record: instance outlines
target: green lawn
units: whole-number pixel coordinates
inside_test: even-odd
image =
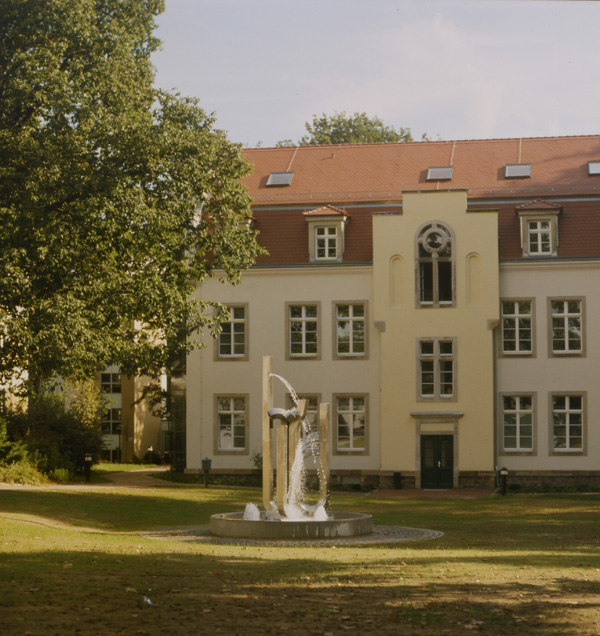
[[[248,501],[260,502],[260,490],[190,487],[85,489],[0,490],[0,635],[15,634],[229,634],[416,634],[557,635],[596,635],[600,633],[600,494],[526,495],[457,500],[383,499],[357,494],[332,494],[332,508],[373,513],[376,524],[401,525],[441,530],[446,534],[441,539],[403,544],[356,547],[259,547],[203,544],[141,538],[136,533],[153,528],[208,524],[211,513],[241,510]]]

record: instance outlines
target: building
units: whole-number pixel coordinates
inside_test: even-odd
[[[244,151],[255,169],[245,182],[253,198],[253,226],[269,254],[259,259],[237,287],[222,285],[218,278],[204,282],[196,291],[201,297],[218,300],[230,307],[231,317],[217,340],[206,340],[207,348],[193,352],[187,359],[187,471],[200,472],[202,458],[211,457],[214,472],[243,473],[253,469],[253,456],[261,447],[261,372],[263,355],[273,355],[275,372],[287,379],[314,412],[322,401],[332,404],[331,470],[336,480],[390,486],[438,488],[493,485],[499,468],[507,467],[514,481],[600,484],[600,330],[596,327],[600,313],[600,136],[570,137],[275,148]],[[283,405],[290,400],[282,383],[275,398]]]
[[[162,457],[169,449],[163,430],[164,426],[159,416],[148,401],[142,399],[144,390],[150,383],[149,378],[137,376],[131,377],[123,375],[117,364],[104,369],[99,375],[100,387],[103,394],[103,405],[101,419],[101,425],[104,446],[101,459],[113,462],[125,462],[137,459],[142,461],[147,459],[151,461],[158,456]]]

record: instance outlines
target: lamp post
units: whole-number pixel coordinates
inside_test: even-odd
[[[93,460],[92,455],[90,454],[86,454],[84,460],[84,467],[85,479],[88,484],[91,480],[91,468]]]
[[[206,457],[207,458],[202,459],[202,469],[204,473],[204,487],[207,488],[208,486],[208,479],[209,473],[211,469],[212,462],[210,458]]]
[[[508,470],[505,466],[500,469],[501,483],[501,493],[503,496],[506,495],[507,489],[507,482]]]

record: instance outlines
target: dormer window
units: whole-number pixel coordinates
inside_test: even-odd
[[[331,263],[341,262],[343,258],[345,226],[349,217],[343,210],[330,206],[303,212],[309,226],[309,261],[314,262]]]
[[[315,239],[316,243],[315,248],[315,260],[337,260],[339,254],[338,241],[338,236],[337,227],[334,225],[329,225],[325,226],[315,226]]]
[[[527,234],[528,252],[530,256],[548,255],[552,254],[552,232],[550,220],[527,220]]]
[[[521,220],[521,237],[523,256],[528,257],[543,257],[556,256],[558,245],[558,216],[560,212],[560,207],[544,201],[539,200],[519,207],[517,211]]]

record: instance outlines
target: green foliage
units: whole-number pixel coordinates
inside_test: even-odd
[[[39,485],[47,482],[47,478],[40,472],[33,462],[27,459],[22,459],[9,463],[0,462],[0,483],[18,484],[25,485]]]
[[[254,234],[241,220],[250,213],[250,199],[238,179],[249,172],[239,146],[228,141],[224,132],[214,129],[215,118],[201,110],[197,101],[155,89],[151,55],[160,45],[154,36],[155,18],[164,8],[163,0],[4,0],[0,28],[0,313],[3,317],[4,344],[0,367],[0,380],[10,378],[17,369],[23,370],[27,394],[41,393],[52,377],[88,377],[110,363],[119,363],[124,373],[158,375],[181,350],[198,344],[189,336],[204,328],[214,330],[224,315],[212,303],[193,300],[194,285],[221,267],[230,283],[239,281],[239,271],[251,265],[260,250]]]
[[[47,475],[57,474],[57,469],[72,472],[83,469],[86,454],[91,454],[96,461],[102,449],[102,437],[99,420],[100,396],[86,387],[79,393],[69,384],[67,396],[56,393],[41,395],[34,400],[30,400],[28,410],[11,411],[6,415],[7,427],[10,438],[26,446],[28,455],[39,470]]]
[[[324,114],[320,117],[314,115],[312,122],[305,122],[305,128],[309,134],[302,137],[298,145],[354,144],[394,142],[408,142],[413,141],[410,129],[401,127],[397,129],[392,126],[386,126],[378,116],[370,117],[365,113],[356,113],[349,115],[343,112],[335,112],[331,117]],[[277,145],[284,146],[294,145],[290,140],[284,140]]]
[[[71,478],[71,473],[67,469],[61,468],[56,468],[49,474],[50,480],[60,483],[64,483],[68,482]]]
[[[12,440],[8,437],[6,418],[0,417],[0,465],[6,465],[17,462],[23,461],[28,459],[28,452],[26,444],[19,440]]]
[[[256,449],[251,452],[250,459],[254,466],[258,470],[262,470],[263,464],[263,459],[262,450]]]

